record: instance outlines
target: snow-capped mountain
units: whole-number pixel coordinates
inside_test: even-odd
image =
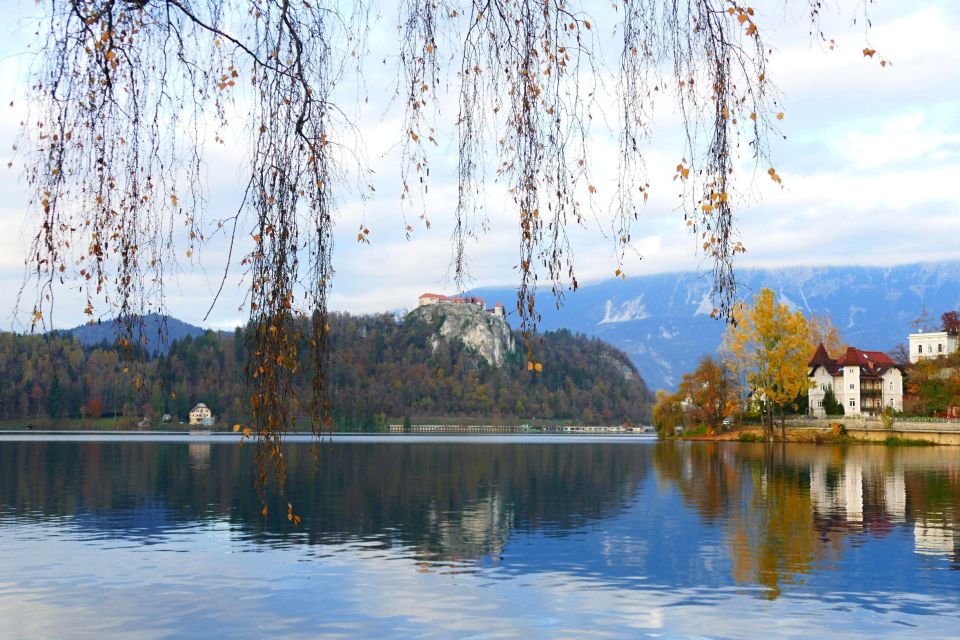
[[[650,389],[675,389],[683,374],[692,370],[701,356],[716,352],[726,325],[709,317],[713,305],[709,298],[710,274],[686,272],[617,279],[580,287],[576,292],[569,292],[558,310],[549,294],[541,295],[537,310],[543,315],[541,330],[565,328],[603,339],[628,353]],[[924,309],[929,313],[930,329],[938,328],[940,313],[960,308],[960,261],[883,267],[844,267],[760,269],[738,269],[739,297],[748,300],[763,287],[774,289],[778,299],[808,314],[829,314],[847,343],[866,349],[887,351],[904,342]],[[492,288],[473,291],[489,301],[501,300],[508,310],[515,309],[513,290]]]

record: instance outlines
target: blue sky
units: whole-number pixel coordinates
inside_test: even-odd
[[[821,28],[839,45],[832,51],[810,38],[802,2],[756,2],[758,23],[774,46],[769,75],[782,94],[784,140],[772,140],[773,163],[783,180],[782,189],[746,160],[738,166],[740,193],[736,210],[738,232],[748,251],[737,263],[742,266],[833,265],[885,265],[956,258],[960,224],[960,88],[956,81],[960,58],[954,35],[960,31],[960,2],[879,0],[871,9],[873,28],[865,35],[862,22],[852,25],[860,0],[829,1]],[[431,229],[417,223],[415,210],[401,215],[398,163],[402,113],[387,99],[395,81],[393,63],[380,64],[396,48],[395,9],[383,8],[371,36],[365,86],[371,101],[357,113],[376,186],[376,197],[363,203],[355,194],[345,194],[336,216],[335,277],[330,306],[343,311],[370,312],[412,307],[421,291],[450,291],[447,275],[456,188],[454,176],[456,135],[449,122],[456,113],[454,95],[441,102],[441,120],[427,206]],[[633,231],[642,258],[629,256],[624,271],[629,275],[710,268],[685,228],[672,176],[683,149],[671,105],[662,103],[654,115],[654,137],[646,152],[652,195]],[[189,322],[223,328],[241,323],[246,315],[239,310],[245,285],[233,267],[222,297],[207,322],[202,322],[224,265],[224,245],[213,242],[167,286],[169,312]],[[0,317],[5,328],[23,328],[13,317],[16,292],[23,278],[24,247],[32,233],[27,191],[20,178],[16,155],[13,168],[0,170]],[[516,221],[500,186],[492,186],[486,205],[489,222],[482,241],[469,249],[473,286],[510,285],[516,281]],[[32,0],[6,4],[0,59],[0,145],[10,155],[25,96],[22,17],[35,9]],[[211,210],[230,208],[240,180],[238,157],[246,147],[239,126],[227,143],[208,157]],[[582,283],[614,277],[613,246],[593,222],[573,232],[578,281]],[[593,181],[601,195],[615,192],[615,153],[610,131],[599,124],[591,141]],[[59,290],[54,323],[70,327],[84,320],[75,291]],[[885,68],[860,53],[867,44],[894,64]],[[356,244],[356,231],[361,222],[372,230],[370,246]],[[613,28],[600,17],[593,21],[600,33]],[[409,241],[403,231],[408,221],[416,227]]]

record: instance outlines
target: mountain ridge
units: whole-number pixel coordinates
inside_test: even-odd
[[[564,328],[597,337],[626,352],[650,388],[675,389],[683,373],[693,370],[699,357],[717,351],[726,324],[710,317],[710,275],[697,272],[675,272],[581,285],[576,292],[567,292],[559,312],[551,295],[543,295],[537,311],[542,315],[540,330]],[[807,314],[829,314],[848,342],[861,348],[888,351],[905,342],[912,325],[925,308],[930,313],[930,328],[937,326],[942,312],[960,307],[960,260],[881,267],[857,266],[824,267],[740,268],[737,272],[740,299],[748,300],[764,287],[774,289],[778,299]],[[475,288],[470,294],[506,300],[515,295],[511,289]]]

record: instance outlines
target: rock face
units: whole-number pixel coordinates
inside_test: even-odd
[[[504,318],[492,314],[473,304],[440,303],[421,306],[410,312],[407,318],[420,320],[429,323],[440,323],[437,336],[433,337],[435,349],[441,338],[449,341],[458,340],[494,367],[502,366],[507,354],[515,351],[515,342],[510,328]]]

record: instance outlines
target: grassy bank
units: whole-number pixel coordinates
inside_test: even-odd
[[[887,446],[936,446],[936,443],[928,440],[896,437],[891,436],[883,440],[871,440],[848,435],[843,428],[818,430],[808,429],[787,430],[784,441],[778,428],[772,435],[772,442],[780,442],[814,444],[879,444]],[[701,430],[694,431],[684,435],[682,439],[696,441],[731,441],[751,443],[756,442],[768,442],[768,436],[760,429],[745,429],[738,431],[726,432],[709,436]]]

